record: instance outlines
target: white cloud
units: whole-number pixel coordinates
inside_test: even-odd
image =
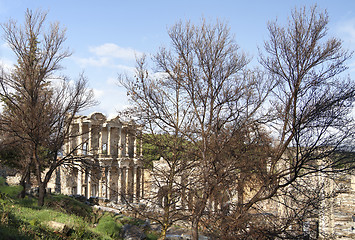
[[[75,60],[83,67],[89,66],[100,67],[106,67],[111,65],[109,59],[104,57],[96,58],[91,57],[89,58],[76,58]]]
[[[131,48],[123,48],[115,44],[107,43],[102,45],[94,47],[89,47],[89,51],[95,55],[87,58],[73,58],[81,67],[98,67],[100,68],[105,67],[109,68],[122,70],[130,74],[134,73],[135,69],[132,65],[132,60],[135,60],[136,57],[142,56],[142,53]]]
[[[343,40],[344,45],[345,49],[348,49],[352,51],[355,50],[355,18],[351,18],[340,22],[336,25],[336,32],[342,41]],[[350,73],[352,76],[355,72],[355,61],[353,60],[349,60],[351,61],[348,65]]]
[[[94,95],[94,96],[96,99],[100,99],[103,95],[104,97],[105,91],[103,90],[97,89],[93,89]]]
[[[0,61],[0,66],[6,71],[11,71],[14,67],[14,62],[9,59],[5,58],[1,58]]]
[[[355,43],[355,18],[354,18],[344,21],[340,22],[337,27],[337,31],[341,36],[342,39],[346,42],[352,45],[354,45]]]
[[[88,72],[93,74],[94,77],[88,77],[92,79],[92,84],[95,98],[100,104],[82,113],[85,114],[89,114],[93,111],[102,112],[108,117],[117,116],[118,111],[122,110],[128,106],[128,98],[125,89],[118,86],[117,73],[122,73],[128,76],[134,76],[135,70],[134,64],[136,56],[139,57],[143,54],[131,48],[124,48],[112,43],[108,43],[98,46],[88,48],[90,54],[88,58],[82,58],[74,57],[73,60],[77,62],[82,68],[89,68]],[[106,79],[106,81],[102,81],[102,79]],[[94,79],[101,79],[100,81]]]
[[[118,82],[117,78],[111,77],[109,77],[106,82],[108,85],[116,85],[117,87],[117,82]]]
[[[11,51],[11,49],[9,45],[5,42],[4,43],[0,45],[1,48],[7,50]]]
[[[118,69],[123,70],[127,73],[134,74],[135,72],[135,67],[128,66],[126,65],[119,64],[114,66],[114,67]]]
[[[108,57],[126,60],[135,60],[135,58],[140,56],[143,54],[142,53],[131,48],[124,48],[112,43],[105,43],[105,44],[98,46],[89,48],[89,51],[96,54],[97,56]]]
[[[351,73],[355,73],[355,61],[353,61],[348,65]]]
[[[135,69],[134,67],[122,64],[115,64],[113,60],[106,57],[99,57],[97,58],[91,57],[89,58],[74,58],[74,59],[80,66],[84,68],[87,67],[93,67],[104,68],[102,67],[110,68],[123,71],[134,75]]]
[[[126,92],[123,88],[119,88],[118,86],[114,88],[106,85],[105,85],[101,87],[104,87],[99,89],[95,88],[93,89],[95,97],[95,98],[99,103],[99,105],[93,108],[87,110],[82,113],[83,114],[87,115],[95,111],[96,112],[101,112],[104,114],[109,118],[117,116],[118,112],[118,111],[122,111],[124,109],[128,106],[128,100]]]

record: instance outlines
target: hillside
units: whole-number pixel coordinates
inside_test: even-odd
[[[0,238],[3,239],[98,239],[124,239],[130,234],[139,234],[147,239],[157,239],[158,233],[151,230],[151,227],[141,220],[117,214],[106,213],[97,210],[79,201],[67,196],[61,195],[54,195],[46,196],[44,207],[38,207],[36,197],[32,196],[28,196],[24,199],[17,198],[18,193],[22,190],[20,186],[8,186],[2,177],[0,180]]]

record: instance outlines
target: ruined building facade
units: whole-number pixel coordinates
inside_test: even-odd
[[[136,137],[139,133],[139,128],[132,122],[124,122],[117,118],[107,119],[102,113],[94,113],[88,116],[78,116],[71,126],[72,138],[69,139],[63,147],[63,157],[70,154],[74,156],[73,162],[67,166],[62,166],[57,171],[52,182],[48,187],[60,193],[71,195],[81,195],[87,198],[94,197],[102,198],[124,203],[125,201],[132,202],[138,201],[144,195],[144,172],[141,154],[141,145]]]

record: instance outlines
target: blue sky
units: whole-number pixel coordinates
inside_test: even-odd
[[[73,78],[83,71],[89,80],[90,87],[94,89],[96,97],[100,104],[86,112],[100,111],[110,116],[116,115],[117,110],[122,110],[127,103],[125,91],[117,85],[117,74],[122,73],[130,73],[135,65],[134,55],[143,53],[152,54],[156,52],[161,45],[169,47],[169,39],[167,33],[167,29],[179,20],[190,20],[196,24],[203,17],[210,21],[219,19],[228,23],[235,38],[241,49],[254,58],[253,63],[257,63],[258,47],[262,47],[263,41],[267,39],[268,34],[266,26],[268,21],[277,19],[281,25],[286,22],[291,10],[295,7],[310,6],[317,2],[318,9],[327,9],[330,18],[329,29],[329,35],[341,38],[344,42],[344,46],[351,50],[355,50],[355,0],[329,0],[317,1],[307,0],[231,1],[187,0],[163,1],[139,1],[103,0],[99,1],[61,0],[0,0],[0,23],[6,22],[11,18],[16,19],[19,23],[23,23],[24,13],[26,8],[48,10],[47,22],[59,21],[63,27],[67,27],[67,40],[65,44],[73,51],[73,55],[62,64],[65,68],[63,72]],[[0,38],[0,64],[9,65],[17,61]],[[355,60],[352,59],[349,63],[350,68],[348,73],[355,77]]]

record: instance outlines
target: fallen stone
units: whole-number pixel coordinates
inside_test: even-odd
[[[49,221],[48,223],[47,221],[47,226],[51,229],[55,231],[63,234],[67,234],[70,230],[70,229],[66,224],[53,221]]]

